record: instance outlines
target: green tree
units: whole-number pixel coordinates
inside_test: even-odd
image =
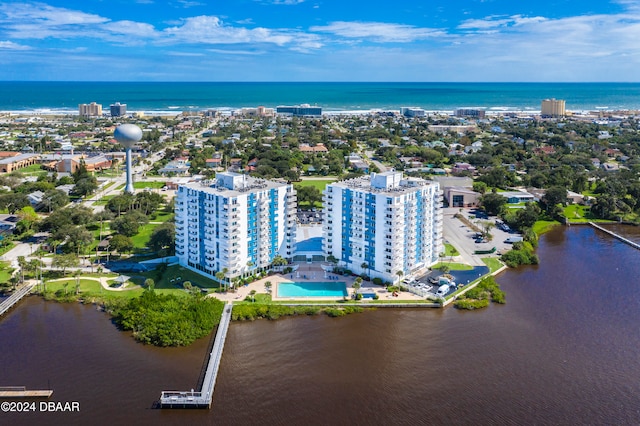
[[[120,234],[130,237],[135,235],[139,232],[139,228],[147,223],[148,223],[148,217],[137,211],[131,211],[115,219],[111,223],[111,229]]]
[[[565,205],[568,199],[567,196],[567,191],[565,187],[555,186],[547,189],[541,201],[544,206],[546,211],[549,212],[558,204]]]
[[[65,254],[61,255],[54,255],[52,261],[52,267],[61,269],[64,277],[66,274],[66,269],[74,267],[78,267],[80,262],[78,258],[75,254]]]
[[[119,253],[126,253],[131,252],[134,248],[134,244],[130,237],[120,234],[116,234],[111,238],[109,246],[112,250],[116,250]]]
[[[151,250],[157,253],[163,250],[168,250],[171,255],[174,251],[175,245],[175,225],[171,222],[165,222],[154,229],[149,239],[148,246]]]
[[[501,212],[503,207],[507,202],[505,197],[497,193],[492,193],[484,194],[480,199],[480,204],[488,213],[493,215],[497,215]]]
[[[484,195],[486,192],[488,188],[488,187],[486,183],[481,181],[477,181],[473,183],[473,191],[477,192]]]

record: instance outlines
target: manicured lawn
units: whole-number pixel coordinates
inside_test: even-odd
[[[182,289],[182,283],[190,280],[191,284],[203,288],[214,289],[219,287],[217,282],[204,276],[177,265],[173,265],[168,267],[159,281],[155,282],[155,289]],[[149,278],[156,279],[157,271],[150,271],[148,272],[139,274],[139,276],[145,276],[140,278],[135,277],[134,281],[138,284],[143,285],[144,279]],[[139,278],[141,282],[138,282]]]
[[[439,269],[443,266],[447,266],[451,270],[471,270],[474,268],[470,265],[460,263],[450,262],[439,262],[432,266],[431,269]]]
[[[306,179],[299,182],[295,182],[293,186],[302,186],[300,187],[312,186],[316,188],[321,192],[324,191],[325,187],[329,184],[336,181],[336,179],[334,179],[328,180],[330,179],[322,180],[310,180],[312,179],[306,180]]]
[[[47,174],[47,171],[43,170],[40,164],[35,164],[24,168],[18,169],[18,173],[19,172],[26,175],[35,175],[37,176]]]
[[[10,270],[11,271],[10,264],[11,263],[7,262],[2,261],[4,262],[0,262],[0,282],[4,283],[8,282],[11,276]]]
[[[157,181],[137,181],[139,182],[134,182],[134,189],[145,189],[143,188],[159,189],[165,186],[167,182]]]
[[[549,221],[539,220],[541,221],[537,221],[533,226],[532,229],[537,235],[541,235],[549,231],[554,227],[559,225],[561,224],[557,221]]]
[[[115,195],[107,195],[102,197],[97,201],[92,204],[97,206],[101,205],[107,205],[108,201],[115,197]]]
[[[503,266],[504,266],[502,262],[497,258],[493,257],[485,257],[481,260],[489,267],[490,273],[491,273],[495,272]]]
[[[591,214],[590,207],[576,204],[572,204],[565,207],[564,212],[565,216],[569,221],[574,222],[584,222],[591,221],[595,219]]]
[[[140,227],[138,234],[134,235],[131,239],[134,244],[134,248],[139,249],[144,249],[146,248],[153,230],[159,225],[157,224],[147,224]]]
[[[149,220],[153,222],[165,222],[169,221],[173,219],[174,215],[173,213],[169,213],[162,211],[158,211],[155,213],[153,213]]]
[[[448,243],[446,243],[444,244],[445,248],[445,256],[449,257],[451,256],[455,256],[459,255],[459,253],[457,249],[452,245]]]

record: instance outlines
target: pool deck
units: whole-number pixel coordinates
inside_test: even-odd
[[[303,301],[334,302],[342,300],[342,298],[332,297],[302,297],[298,298],[288,297],[278,297],[277,292],[277,283],[284,282],[345,282],[350,299],[355,291],[352,287],[355,280],[356,276],[345,276],[329,273],[326,275],[332,277],[338,277],[335,279],[326,278],[320,263],[315,262],[313,263],[296,263],[300,266],[297,271],[289,274],[277,274],[269,276],[239,288],[236,292],[220,293],[215,293],[211,295],[223,301],[236,302],[243,301],[253,289],[258,293],[267,293],[264,285],[267,281],[271,281],[271,295],[273,301]],[[368,281],[363,281],[361,290],[370,290],[379,295],[379,300],[393,300],[399,302],[409,300],[413,301],[425,299],[408,292],[399,292],[398,297],[393,297],[391,293],[387,291],[385,287],[375,285]]]

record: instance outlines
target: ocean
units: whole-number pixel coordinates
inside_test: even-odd
[[[325,83],[213,82],[209,83],[161,82],[0,82],[0,111],[59,112],[77,112],[78,103],[98,102],[107,110],[109,105],[118,102],[127,104],[128,111],[165,112],[193,111],[209,109],[230,109],[244,107],[308,104],[320,106],[325,112],[340,111],[397,110],[403,106],[415,106],[430,111],[449,111],[463,107],[485,108],[489,111],[539,111],[541,100],[548,98],[564,99],[568,110],[575,111],[640,109],[640,83]]]

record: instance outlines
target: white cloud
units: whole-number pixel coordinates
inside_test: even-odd
[[[520,15],[514,15],[509,17],[499,16],[491,16],[481,19],[472,19],[463,21],[458,27],[458,29],[468,30],[466,29],[484,30],[504,27],[524,25],[546,21],[547,19],[543,17],[524,17]]]
[[[255,0],[264,3],[268,3],[276,5],[295,5],[303,3],[306,0]]]
[[[358,22],[336,21],[324,26],[312,26],[309,31],[330,33],[342,37],[360,39],[367,39],[379,42],[410,42],[445,35],[441,30],[416,27],[408,25],[377,22]]]
[[[190,52],[170,51],[170,52],[166,53],[171,56],[188,57],[201,57],[206,55],[204,53],[192,52]]]
[[[0,50],[29,50],[32,48],[30,47],[25,45],[21,45],[13,42],[11,41],[0,41]]]
[[[207,49],[208,52],[221,54],[228,55],[261,55],[265,53],[264,51],[237,50],[217,49]]]
[[[167,28],[163,32],[169,36],[166,42],[176,41],[181,42],[211,44],[263,43],[270,43],[282,46],[292,40],[292,36],[282,32],[273,31],[269,29],[260,27],[252,29],[228,26],[223,23],[218,17],[212,16],[198,16],[185,19],[181,25]]]
[[[102,25],[101,28],[112,34],[146,38],[154,38],[158,36],[158,34],[153,25],[149,24],[125,20],[121,21],[110,22]]]

